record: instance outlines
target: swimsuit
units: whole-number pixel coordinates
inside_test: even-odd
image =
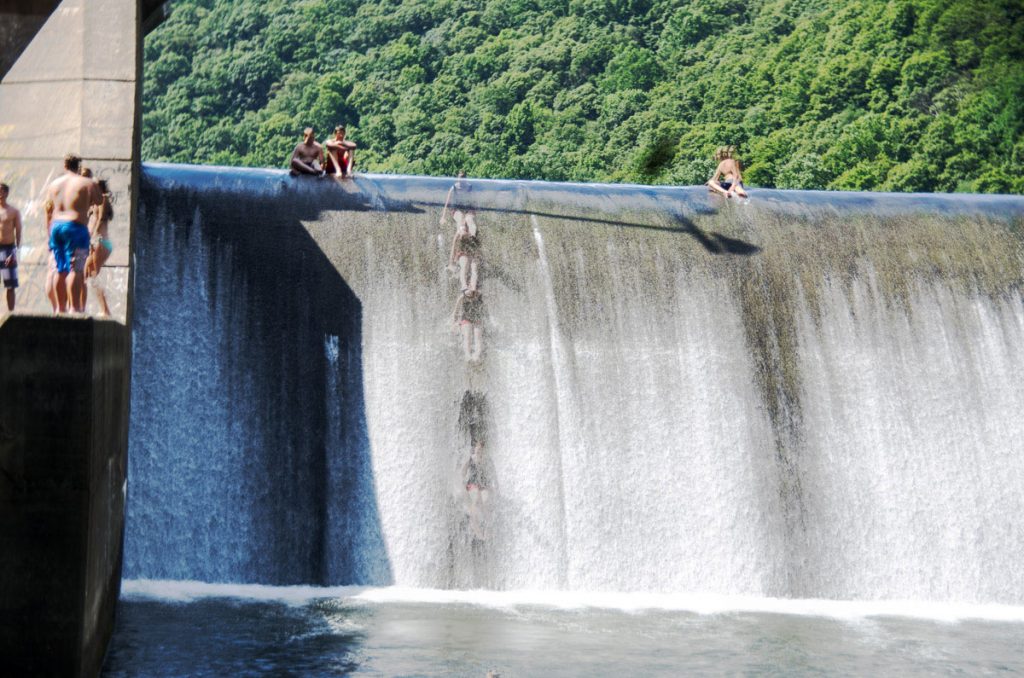
[[[481,465],[476,463],[472,458],[469,459],[467,471],[466,486],[467,491],[475,488],[479,490],[484,490],[488,488],[489,484],[488,479]]]
[[[458,241],[456,255],[456,260],[462,256],[466,256],[470,258],[474,258],[479,256],[480,244],[478,237],[472,235],[465,234],[458,236]]]
[[[479,295],[472,299],[464,297],[461,311],[460,324],[480,324],[483,316],[483,308],[482,297]]]
[[[345,148],[334,150],[325,148],[326,154],[333,160],[335,165],[341,169],[342,174],[346,175],[351,174],[352,168],[352,158],[351,149]],[[329,161],[324,165],[329,167],[332,163]]]
[[[741,181],[735,181],[734,179],[726,180],[724,176],[723,179],[718,183],[722,189],[728,192],[734,185],[742,189],[743,185]],[[734,175],[730,174],[728,176],[732,177]]]
[[[112,242],[108,238],[104,237],[100,237],[98,240],[99,245],[105,248],[108,252],[108,254],[113,252],[113,247]]]
[[[17,265],[16,258],[12,266],[6,267],[3,265],[7,258],[15,255],[16,244],[11,244],[7,245],[0,245],[0,278],[3,282],[3,286],[8,289],[18,288]]]
[[[90,240],[90,235],[87,227],[79,222],[69,221],[59,221],[52,225],[49,245],[53,253],[58,273],[67,273],[71,271],[73,266],[75,271],[80,272],[84,271],[85,261],[88,255]]]

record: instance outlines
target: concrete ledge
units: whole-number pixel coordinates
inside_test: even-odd
[[[13,675],[97,675],[113,626],[113,614],[119,590],[123,538],[128,412],[129,334],[125,325],[109,320],[13,315],[0,324],[0,545],[0,657],[4,658],[3,672]]]

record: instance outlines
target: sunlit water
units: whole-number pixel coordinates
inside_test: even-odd
[[[1009,675],[1024,671],[1024,609],[997,606],[961,607],[702,597],[589,596],[566,596],[562,594],[505,594],[392,589],[283,589],[172,583],[128,582],[104,676],[380,675],[385,676],[484,676],[491,670],[506,676],[848,675]]]
[[[483,365],[468,367],[450,321],[458,284],[445,270],[453,229],[437,222],[448,180],[368,176],[343,184],[289,180],[283,172],[157,165],[144,171],[137,264],[125,573],[128,582],[107,664],[108,675],[529,675],[969,675],[1024,671],[1024,528],[1024,312],[1020,238],[1024,199],[763,191],[746,205],[714,204],[703,189],[577,186],[528,182],[478,182],[486,340]],[[472,439],[461,419],[467,395],[482,403],[494,494],[484,539],[468,528],[462,467]],[[362,585],[372,588],[267,588],[266,584]],[[234,582],[253,586],[148,582],[156,579]]]

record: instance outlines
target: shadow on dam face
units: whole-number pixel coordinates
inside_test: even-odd
[[[323,209],[370,210],[360,195],[312,190],[291,201],[268,193],[234,191],[196,181],[156,189],[144,173],[136,260],[138,285],[135,339],[139,357],[133,369],[144,374],[133,389],[137,414],[132,423],[132,461],[125,576],[277,584],[349,584],[390,582],[390,569],[383,543],[374,492],[363,390],[362,303],[303,227],[302,220],[316,219]],[[164,530],[160,538],[140,534],[157,526]],[[174,278],[155,284],[167,266]]]

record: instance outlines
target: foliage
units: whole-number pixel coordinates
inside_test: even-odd
[[[322,136],[340,122],[359,143],[362,170],[450,175],[462,168],[476,176],[657,183],[701,183],[711,174],[713,148],[728,143],[739,147],[749,183],[764,186],[858,190],[1024,192],[1024,179],[1014,173],[1024,155],[1024,9],[1018,0],[768,0],[758,3],[706,0],[175,0],[171,17],[145,40],[143,155],[150,160],[282,167],[302,128],[311,124]]]

